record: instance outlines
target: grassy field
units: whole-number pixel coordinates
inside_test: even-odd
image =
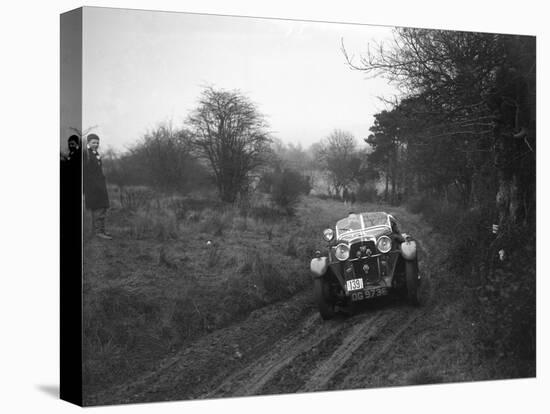
[[[452,235],[444,235],[433,230],[420,215],[414,214],[402,207],[372,204],[359,204],[352,207],[335,200],[306,197],[302,199],[293,217],[286,216],[271,208],[265,199],[257,199],[245,206],[228,206],[206,197],[158,197],[144,189],[136,189],[135,197],[128,201],[112,193],[113,206],[108,215],[108,230],[115,236],[111,242],[91,237],[89,215],[85,219],[84,266],[84,378],[85,396],[101,392],[148,372],[154,372],[163,359],[175,355],[198,338],[251,316],[255,310],[285,300],[310,287],[309,261],[314,251],[324,245],[321,238],[322,230],[352,210],[392,212],[404,223],[403,230],[420,239],[420,267],[424,282],[421,287],[422,314],[392,345],[390,358],[373,368],[364,386],[381,386],[495,379],[534,376],[534,358],[504,352],[508,336],[498,333],[492,345],[484,343],[488,329],[499,326],[489,318],[491,309],[506,309],[495,299],[478,304],[480,296],[460,269],[449,265],[453,252]]]
[[[166,197],[159,198],[140,189],[132,202],[123,201],[123,207],[117,194],[111,194],[113,205],[108,216],[108,230],[115,236],[111,242],[91,237],[89,217],[85,217],[84,268],[84,380],[86,393],[92,393],[118,383],[150,368],[164,356],[184,345],[187,341],[246,317],[253,310],[287,298],[310,285],[309,260],[313,252],[322,246],[321,231],[350,210],[341,202],[304,197],[293,217],[286,216],[273,209],[263,200],[257,200],[251,205],[239,207],[220,204],[213,199]]]

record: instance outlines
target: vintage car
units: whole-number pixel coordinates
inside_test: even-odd
[[[351,303],[363,300],[395,293],[413,305],[418,305],[418,288],[420,281],[416,243],[411,236],[400,232],[396,219],[391,215],[384,212],[367,212],[358,214],[352,213],[337,222],[334,229],[328,228],[323,231],[323,238],[328,244],[325,255],[317,251],[310,265],[314,283],[314,293],[320,314],[323,319],[333,318],[337,309],[349,309]]]

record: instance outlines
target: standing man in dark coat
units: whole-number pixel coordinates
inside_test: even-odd
[[[68,192],[73,191],[80,193],[81,177],[82,174],[81,169],[82,161],[79,136],[75,135],[71,135],[68,139],[68,154],[64,155],[62,153],[61,162],[61,183],[64,191],[68,194]]]
[[[105,230],[105,221],[107,209],[109,208],[109,200],[106,185],[105,177],[103,173],[101,157],[98,151],[99,143],[99,137],[94,133],[87,135],[87,151],[84,152],[83,163],[83,173],[85,204],[87,209],[91,210],[92,218],[92,227],[95,235],[100,238],[108,240],[113,239]]]
[[[67,174],[80,180],[81,172],[81,157],[80,140],[79,136],[75,135],[71,135],[68,139],[68,147],[69,153],[62,159]]]

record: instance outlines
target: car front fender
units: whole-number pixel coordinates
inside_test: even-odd
[[[415,241],[413,240],[405,240],[401,245],[401,254],[404,259],[408,260],[412,260],[416,259],[417,255],[417,246]]]
[[[310,265],[310,269],[314,278],[322,277],[326,272],[328,268],[328,258],[326,257],[319,257],[317,258],[313,258],[311,261]]]

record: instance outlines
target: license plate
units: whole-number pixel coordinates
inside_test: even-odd
[[[386,287],[376,287],[378,288],[373,288],[362,290],[364,291],[357,292],[353,292],[351,295],[351,300],[353,301],[357,301],[375,297],[387,295],[388,293],[388,288]]]
[[[347,290],[348,292],[352,291],[359,290],[363,289],[363,281],[364,280],[361,278],[349,280],[346,282],[347,286]]]
[[[364,291],[365,298],[370,298],[379,296],[383,296],[388,294],[388,288],[386,287],[377,287],[379,288],[369,289]]]

